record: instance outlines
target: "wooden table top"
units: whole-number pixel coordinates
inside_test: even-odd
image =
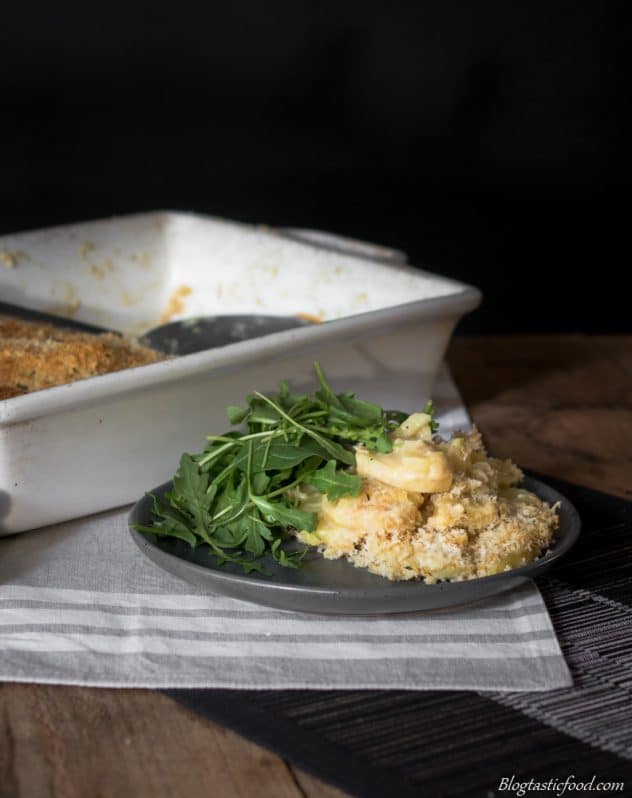
[[[163,695],[146,690],[117,690],[5,684],[0,686],[0,798],[110,798],[143,798],[220,796],[226,798],[332,798],[343,794],[237,735],[182,708]],[[632,497],[632,336],[592,337],[574,336],[455,338],[447,356],[462,394],[493,455],[513,458],[524,467],[625,497]]]

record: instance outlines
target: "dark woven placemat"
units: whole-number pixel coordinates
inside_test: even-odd
[[[167,691],[174,700],[242,734],[323,780],[359,796],[489,796],[498,792],[501,779],[513,777],[519,782],[575,779],[582,782],[627,782],[621,795],[632,794],[632,504],[623,500],[543,476],[577,505],[584,527],[579,543],[563,564],[539,583],[576,684],[571,688],[541,693],[475,693],[460,691],[261,691],[199,690]]]

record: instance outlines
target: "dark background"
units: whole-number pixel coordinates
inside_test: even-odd
[[[477,284],[485,291],[485,305],[461,327],[468,332],[556,331],[613,332],[630,330],[629,300],[623,285],[630,264],[625,196],[631,179],[625,118],[629,110],[629,28],[624,24],[623,3],[579,2],[534,3],[492,2],[366,2],[360,3],[271,2],[222,4],[138,2],[127,5],[35,2],[3,5],[0,33],[0,160],[2,179],[0,233],[149,209],[189,209],[247,221],[321,228],[407,250],[415,263]]]

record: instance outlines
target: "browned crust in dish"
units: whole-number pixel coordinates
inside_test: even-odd
[[[29,322],[0,316],[0,399],[5,399],[39,390],[121,370],[152,363],[165,359],[162,354],[139,344],[135,340],[110,333],[97,335],[58,328],[51,325]]]

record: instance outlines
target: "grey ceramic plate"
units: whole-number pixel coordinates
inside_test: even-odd
[[[574,506],[563,496],[547,485],[532,478],[525,478],[523,485],[551,504],[559,502],[560,523],[554,544],[546,554],[531,564],[495,575],[461,582],[445,582],[429,585],[419,582],[393,582],[352,566],[344,560],[326,560],[315,550],[310,550],[300,569],[282,568],[270,559],[265,562],[270,577],[257,573],[246,575],[234,566],[218,566],[206,545],[192,550],[186,542],[142,534],[130,528],[132,537],[143,553],[159,566],[194,585],[239,599],[288,610],[322,613],[349,614],[394,613],[436,609],[468,603],[509,590],[546,571],[571,548],[579,536],[580,520]],[[151,499],[145,495],[131,510],[129,524],[151,524]],[[159,495],[169,489],[172,483],[167,483],[152,491]]]

